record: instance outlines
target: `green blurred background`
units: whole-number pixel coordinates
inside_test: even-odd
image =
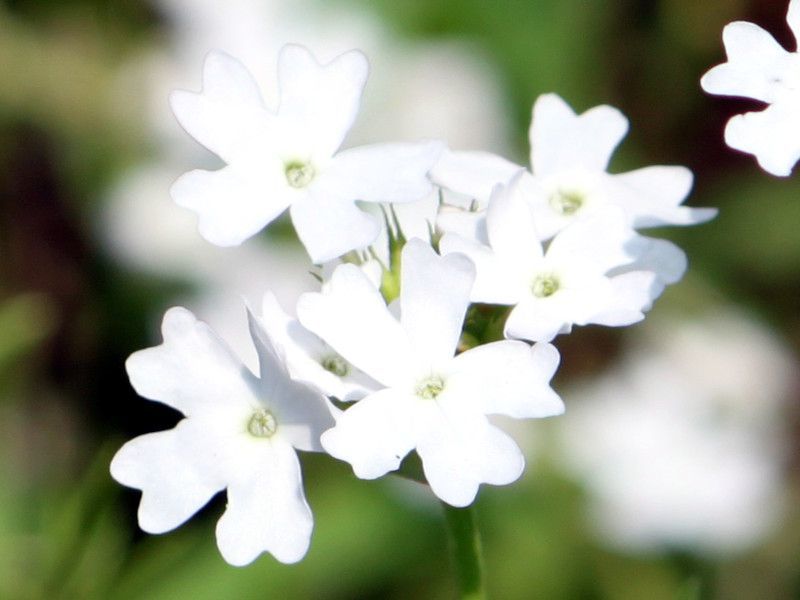
[[[631,130],[611,165],[618,172],[652,164],[684,164],[694,171],[697,183],[689,204],[720,207],[719,219],[695,228],[657,232],[678,242],[691,258],[688,276],[664,295],[649,318],[669,329],[725,308],[755,323],[779,346],[787,381],[778,394],[781,449],[775,490],[783,506],[762,534],[733,551],[709,551],[698,544],[669,544],[641,550],[620,547],[599,534],[588,507],[590,487],[561,467],[555,423],[523,425],[514,433],[534,447],[525,476],[511,487],[483,489],[476,504],[485,546],[489,591],[495,598],[800,598],[800,540],[797,360],[800,334],[800,177],[777,179],[760,172],[753,158],[728,150],[721,141],[724,122],[733,114],[757,107],[750,101],[707,97],[698,87],[701,73],[724,60],[720,30],[731,20],[757,21],[793,50],[783,2],[772,0],[374,0],[279,1],[7,0],[0,7],[0,579],[0,598],[453,598],[442,515],[424,491],[397,481],[359,482],[346,466],[322,456],[303,456],[306,490],[317,522],[310,553],[299,565],[283,566],[267,555],[242,570],[225,565],[214,546],[213,525],[225,503],[221,496],[183,527],[163,536],[144,536],[135,525],[138,494],[111,481],[107,466],[114,451],[130,436],[173,426],[177,413],[135,397],[122,367],[131,351],[156,343],[155,326],[166,305],[196,301],[199,317],[222,296],[253,284],[250,270],[228,280],[243,255],[201,248],[170,227],[174,213],[140,213],[148,206],[171,206],[166,187],[186,169],[212,160],[172,125],[166,95],[173,87],[198,86],[203,52],[252,39],[248,50],[269,65],[280,42],[360,46],[361,35],[374,68],[357,138],[449,136],[449,130],[423,131],[448,123],[455,148],[493,150],[525,163],[530,108],[538,93],[557,91],[580,112],[603,102],[619,107],[631,120]],[[623,356],[649,335],[639,326],[622,331],[588,327],[556,343],[565,357],[556,382],[569,407],[572,387],[618,369]],[[292,232],[285,226],[250,246],[267,254],[272,245],[297,252]],[[280,285],[276,259],[262,268],[264,286]],[[757,384],[771,372],[754,366],[748,376]]]

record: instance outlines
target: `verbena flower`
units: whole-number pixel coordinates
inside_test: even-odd
[[[260,376],[253,375],[209,328],[184,308],[172,308],[165,314],[162,327],[164,344],[134,353],[125,363],[132,385],[141,396],[167,404],[186,415],[174,429],[143,435],[125,443],[111,462],[111,473],[118,482],[143,491],[137,518],[142,529],[151,533],[163,533],[181,525],[220,491],[227,488],[227,507],[216,528],[217,545],[225,560],[234,565],[247,565],[265,550],[286,564],[300,560],[308,549],[313,523],[312,515],[303,495],[301,472],[296,450],[321,451],[320,434],[335,423],[326,399],[312,386],[291,379],[268,337],[250,315],[250,331],[259,356]]]
[[[195,170],[181,176],[171,190],[174,201],[198,213],[200,233],[210,242],[223,246],[236,245],[251,237],[288,208],[297,233],[314,262],[320,263],[374,242],[380,230],[380,220],[356,207],[355,201],[376,202],[410,202],[424,197],[433,189],[426,175],[442,151],[440,142],[381,144],[357,147],[337,152],[356,115],[368,69],[366,58],[359,51],[350,51],[321,66],[303,46],[286,45],[277,59],[280,100],[276,113],[266,107],[254,79],[241,63],[221,51],[210,53],[203,68],[203,90],[199,93],[180,91],[170,97],[174,113],[187,132],[228,164],[218,171]]]
[[[397,468],[408,453],[415,449],[421,458],[425,476],[435,494],[450,505],[465,506],[472,502],[481,483],[500,485],[516,480],[524,468],[524,458],[514,441],[488,421],[486,414],[503,414],[518,418],[551,416],[562,413],[564,405],[548,384],[559,362],[558,352],[549,343],[532,346],[520,341],[504,341],[483,345],[454,356],[474,278],[474,267],[466,257],[458,255],[439,257],[428,244],[414,238],[403,248],[398,320],[387,307],[378,290],[356,266],[346,264],[338,267],[323,292],[303,294],[297,306],[299,320],[345,358],[384,386],[337,416],[336,426],[321,437],[325,451],[351,464],[357,476],[371,480]]]
[[[288,370],[294,378],[308,382],[314,385],[324,393],[343,401],[357,400],[382,386],[350,363],[316,335],[307,329],[297,320],[289,316],[281,307],[272,292],[264,295],[261,324],[284,356]]]
[[[754,155],[762,168],[773,175],[788,176],[800,155],[800,54],[783,49],[768,32],[753,23],[739,21],[728,24],[723,31],[723,39],[728,61],[713,68],[702,77],[701,86],[707,93],[750,98],[767,104],[766,109],[735,116],[728,121],[725,131],[725,142],[732,148]],[[789,4],[786,20],[796,40],[800,39],[800,0],[792,0]]]
[[[521,171],[508,186],[498,185],[493,192],[486,215],[486,245],[452,233],[445,234],[439,243],[443,254],[464,253],[476,264],[477,276],[471,295],[472,301],[514,306],[505,324],[505,336],[535,341],[551,341],[558,333],[569,332],[573,324],[584,325],[590,323],[618,326],[627,325],[642,319],[656,297],[663,291],[664,285],[654,272],[638,270],[632,265],[642,250],[647,251],[652,240],[640,237],[629,227],[621,211],[608,207],[568,226],[552,239],[545,250],[538,238],[533,216],[520,185],[526,175]],[[613,269],[629,271],[611,276]]]
[[[532,173],[523,176],[532,192],[527,200],[534,211],[539,238],[547,240],[572,222],[612,204],[623,210],[633,227],[640,228],[667,225],[687,225],[699,223],[714,218],[716,209],[681,207],[691,188],[693,179],[691,171],[681,166],[652,166],[620,174],[606,172],[612,153],[628,131],[628,121],[620,111],[609,106],[597,106],[578,116],[557,94],[547,94],[539,97],[533,107],[533,116],[529,132]],[[446,152],[430,174],[437,184],[475,200],[479,209],[484,209],[496,183],[507,183],[522,167],[495,155],[482,152]]]

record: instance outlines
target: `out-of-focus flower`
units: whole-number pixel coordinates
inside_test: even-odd
[[[701,78],[701,87],[710,94],[751,98],[767,104],[766,109],[734,116],[728,121],[725,131],[725,142],[732,148],[754,155],[762,169],[776,176],[789,176],[800,154],[800,53],[785,51],[767,31],[750,22],[737,21],[729,24],[723,29],[723,39],[728,61],[713,68]],[[800,39],[800,0],[790,0],[786,20],[796,40]]]
[[[558,352],[548,344],[529,345],[518,341],[505,341],[479,346],[454,357],[474,277],[474,267],[464,255],[437,256],[429,245],[415,238],[403,248],[399,320],[390,312],[377,289],[357,267],[345,264],[337,268],[323,293],[302,295],[297,308],[299,320],[350,362],[381,383],[384,388],[365,397],[337,417],[337,426],[324,434],[322,442],[327,452],[350,463],[358,477],[372,480],[398,468],[404,456],[415,449],[420,456],[426,478],[436,496],[450,504],[461,507],[472,503],[481,483],[503,485],[518,479],[525,462],[519,449],[512,439],[488,422],[487,414],[504,414],[518,418],[546,417],[561,413],[564,405],[548,384],[558,364]]]
[[[313,386],[292,380],[270,341],[251,315],[250,329],[259,357],[260,377],[253,375],[207,325],[183,308],[172,308],[165,314],[162,328],[164,344],[134,353],[126,364],[132,385],[141,396],[169,405],[186,415],[174,429],[140,436],[122,446],[111,463],[111,474],[122,484],[143,490],[138,515],[141,528],[151,533],[164,533],[182,524],[207,503],[217,492],[227,488],[228,505],[216,528],[217,542],[224,559],[234,565],[246,565],[266,550],[285,563],[300,561],[308,549],[313,523],[311,512],[304,498],[300,468],[295,449],[321,452],[320,434],[334,424],[330,405]]]
[[[627,132],[629,122],[618,110],[609,106],[597,106],[578,116],[557,94],[547,94],[539,97],[534,105],[530,132],[532,174],[525,173],[525,185],[531,190],[528,200],[534,215],[540,240],[546,240],[574,221],[611,205],[620,207],[629,219],[632,227],[641,228],[665,225],[690,225],[707,221],[716,215],[716,209],[700,209],[681,206],[692,186],[692,173],[683,166],[652,166],[621,174],[610,174],[606,170],[613,151]],[[497,183],[507,183],[522,167],[495,155],[483,152],[451,152],[444,155],[431,173],[436,184],[475,200],[479,209],[485,209],[492,190]],[[480,218],[482,210],[474,211],[475,218]]]
[[[607,543],[631,551],[684,550],[713,554],[737,553],[758,543],[776,524],[781,515],[782,475],[788,442],[783,403],[796,381],[790,357],[780,343],[766,330],[739,313],[723,309],[701,320],[653,325],[645,342],[630,350],[617,370],[566,393],[570,410],[558,424],[566,466],[588,489],[592,524]]]
[[[198,141],[223,159],[228,165],[217,171],[195,170],[185,174],[171,188],[174,201],[198,213],[200,233],[209,241],[220,246],[238,245],[264,227],[289,207],[295,229],[315,264],[331,260],[351,250],[363,248],[376,240],[381,222],[356,207],[355,200],[374,202],[408,202],[423,198],[432,189],[426,175],[442,151],[437,142],[368,145],[336,152],[356,117],[368,67],[365,56],[357,51],[346,52],[323,66],[302,46],[286,45],[278,57],[280,100],[276,113],[266,108],[255,80],[239,61],[222,52],[213,52],[205,59],[202,93],[176,92],[171,96],[172,109],[184,128]]]
[[[573,324],[584,325],[594,323],[621,327],[639,321],[664,288],[655,272],[634,271],[608,277],[611,270],[634,262],[640,237],[629,227],[623,212],[608,208],[571,224],[555,236],[544,252],[523,188],[525,173],[521,170],[507,186],[496,186],[488,206],[486,217],[487,244],[480,244],[453,233],[444,234],[440,242],[442,254],[463,253],[476,264],[477,276],[471,295],[471,301],[514,306],[505,324],[505,336],[535,341],[551,341],[557,334],[571,331]]]

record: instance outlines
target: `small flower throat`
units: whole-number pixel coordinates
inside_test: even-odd
[[[253,436],[259,438],[271,438],[276,432],[278,427],[276,419],[270,411],[263,409],[258,409],[251,416],[247,425],[247,431]]]
[[[289,185],[294,188],[303,188],[308,186],[313,180],[315,176],[315,168],[309,163],[305,163],[297,161],[293,161],[286,164],[285,169],[285,173],[286,179]]]

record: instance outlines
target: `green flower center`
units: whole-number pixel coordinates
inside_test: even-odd
[[[546,298],[551,296],[557,292],[560,288],[560,281],[553,275],[539,275],[534,280],[531,287],[532,293],[539,298]]]
[[[340,377],[344,377],[347,376],[350,370],[350,366],[346,360],[337,354],[333,354],[325,357],[320,362],[321,366],[327,371]]]
[[[285,175],[288,183],[291,187],[298,188],[303,188],[309,185],[313,180],[316,174],[314,167],[310,164],[297,161],[293,161],[286,164],[285,169]]]
[[[558,213],[564,216],[571,216],[578,212],[584,206],[586,199],[585,194],[579,191],[573,190],[558,189],[551,195],[549,200],[552,208]]]
[[[257,438],[271,438],[276,432],[278,427],[277,422],[274,416],[270,411],[263,409],[257,409],[251,416],[248,422],[247,427],[248,433]]]
[[[415,389],[415,394],[419,397],[426,400],[431,400],[437,398],[440,393],[444,390],[444,380],[438,376],[431,376],[418,383]]]

